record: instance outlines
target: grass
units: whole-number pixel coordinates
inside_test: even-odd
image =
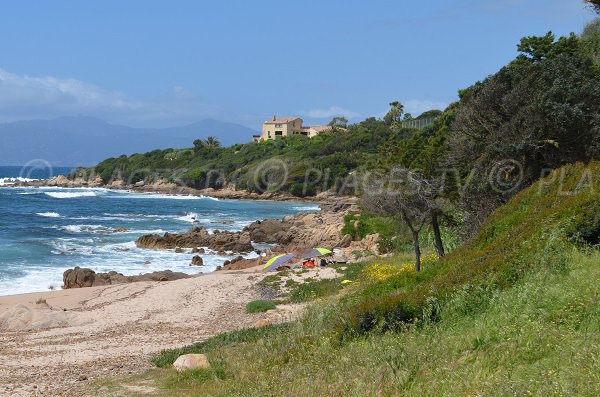
[[[244,329],[239,331],[224,333],[204,341],[178,349],[174,349],[166,350],[152,357],[150,361],[156,366],[163,368],[170,367],[180,355],[194,353],[210,353],[226,346],[232,346],[237,344],[246,343],[259,340],[263,338],[269,338],[279,334],[285,333],[290,329],[290,324],[282,324],[278,325],[272,325],[260,328],[256,328]],[[211,356],[209,354],[209,360],[212,364]]]
[[[245,306],[246,313],[256,313],[265,312],[269,310],[276,309],[276,305],[273,301],[269,300],[255,300],[250,302]]]
[[[600,391],[600,310],[597,286],[600,279],[600,253],[590,255],[574,252],[569,257],[569,270],[565,273],[540,272],[528,275],[511,288],[491,291],[464,288],[442,305],[440,321],[408,327],[404,332],[376,334],[342,343],[324,327],[333,307],[321,305],[312,309],[302,321],[289,325],[287,329],[269,329],[245,338],[247,331],[241,331],[239,337],[221,339],[200,350],[220,359],[227,376],[200,380],[203,388],[196,387],[187,395],[190,379],[175,380],[167,387],[181,390],[183,396],[262,396],[288,395],[301,396],[345,396],[396,395],[417,396],[432,395],[461,396],[474,395],[559,396],[563,395],[596,396]]]
[[[210,396],[424,396],[428,395],[465,396],[487,395],[494,396],[596,396],[600,394],[600,252],[591,246],[600,236],[600,193],[581,187],[581,175],[592,175],[592,184],[600,182],[600,163],[592,163],[587,168],[580,164],[558,170],[564,177],[553,175],[516,196],[510,203],[493,214],[475,239],[457,249],[445,259],[425,266],[422,272],[402,272],[371,281],[364,269],[368,264],[347,267],[340,276],[355,280],[349,287],[341,287],[338,281],[323,280],[292,287],[299,300],[318,299],[300,320],[286,325],[224,334],[188,348],[165,352],[153,359],[156,365],[168,367],[180,353],[203,352],[216,362],[223,376],[202,379],[202,386],[187,394],[188,379],[167,386],[183,395]],[[377,263],[405,263],[406,257],[390,257]]]

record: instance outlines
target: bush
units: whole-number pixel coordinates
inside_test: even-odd
[[[254,313],[265,312],[276,308],[276,304],[273,302],[269,300],[254,300],[256,301],[249,302],[246,306],[246,312],[249,313]]]

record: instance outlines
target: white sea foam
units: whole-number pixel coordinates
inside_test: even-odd
[[[37,213],[35,214],[42,217],[55,218],[60,218],[61,216],[61,215],[55,212],[44,212],[42,213]]]
[[[177,217],[176,219],[180,221],[192,223],[207,223],[211,221],[211,219],[205,218],[200,218],[200,217],[197,213],[189,212],[185,214],[187,215]]]
[[[107,233],[112,232],[113,229],[104,226],[98,225],[68,225],[59,227],[59,229],[70,233]]]
[[[125,198],[148,199],[158,199],[181,200],[199,200],[206,199],[215,201],[219,200],[216,198],[205,196],[181,195],[175,195],[152,193],[140,193],[124,192],[124,193],[112,196],[114,198]]]
[[[36,267],[27,269],[25,276],[0,282],[0,295],[8,295],[48,291],[52,289],[55,290],[60,290],[62,285],[62,274],[68,268]]]
[[[316,205],[306,205],[304,206],[296,206],[292,207],[293,210],[298,211],[318,211],[320,210],[320,206]]]
[[[45,192],[45,194],[51,197],[59,199],[67,199],[85,197],[94,197],[99,196],[94,192],[90,192],[84,191],[82,192]]]
[[[8,186],[13,185],[18,182],[30,182],[35,181],[38,179],[34,179],[17,177],[18,178],[0,178],[0,186]]]

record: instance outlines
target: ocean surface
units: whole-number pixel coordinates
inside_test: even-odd
[[[239,230],[257,219],[278,218],[303,211],[318,210],[318,206],[311,203],[223,200],[205,197],[150,194],[94,188],[18,188],[0,187],[0,295],[61,289],[63,271],[76,266],[88,267],[98,272],[115,271],[129,275],[169,269],[194,274],[210,272],[234,255],[220,256],[213,252],[202,255],[205,266],[189,267],[193,254],[179,254],[171,250],[154,251],[136,248],[134,242],[139,236],[150,233],[184,232],[195,226],[203,226],[211,230]],[[44,179],[51,175],[42,172],[23,174],[18,167],[0,167],[0,185],[11,184],[7,178]],[[53,170],[54,175],[67,172],[71,169]],[[114,233],[116,228],[125,228],[126,232]]]

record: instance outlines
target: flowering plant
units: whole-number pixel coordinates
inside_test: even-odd
[[[399,265],[393,264],[374,264],[365,268],[363,272],[367,280],[371,281],[380,282],[384,281],[394,276],[404,273],[414,271],[415,265],[414,263],[404,263]],[[421,258],[421,266],[427,265],[439,259],[439,257],[435,254],[430,254]]]

